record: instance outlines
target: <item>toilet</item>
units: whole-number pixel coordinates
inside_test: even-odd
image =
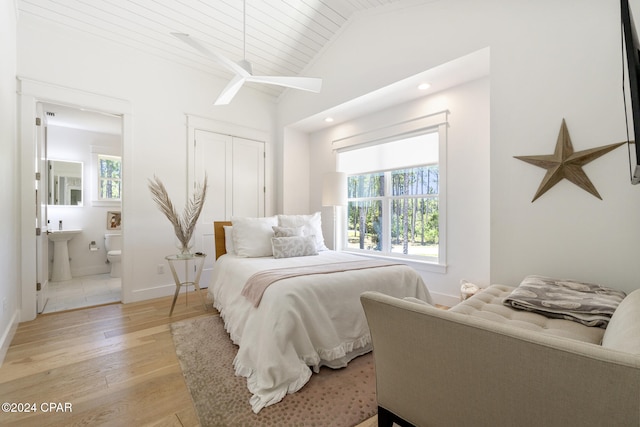
[[[116,278],[121,277],[121,258],[122,242],[122,238],[121,234],[105,234],[105,248],[107,252],[107,262],[111,265],[110,276]]]

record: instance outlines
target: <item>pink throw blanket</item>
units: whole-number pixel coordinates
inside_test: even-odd
[[[402,265],[396,262],[389,262],[374,260],[365,260],[361,261],[354,261],[299,267],[282,268],[262,271],[254,274],[249,278],[243,288],[241,294],[245,297],[256,307],[258,307],[265,291],[270,285],[277,281],[289,278],[307,275],[321,274],[325,274],[355,270],[383,267],[397,265]]]

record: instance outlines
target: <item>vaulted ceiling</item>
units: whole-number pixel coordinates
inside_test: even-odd
[[[205,43],[206,47],[235,61],[245,58],[252,63],[254,75],[307,75],[308,68],[339,35],[350,22],[365,14],[383,13],[430,2],[435,0],[244,0],[187,0],[16,0],[20,16],[28,16],[70,28],[179,63],[229,80],[234,76],[228,70],[171,35],[171,32],[184,32]],[[331,115],[342,121],[362,115],[372,109],[380,109],[426,95],[415,89],[418,83],[427,82],[432,84],[431,91],[439,91],[488,74],[489,63],[487,52],[481,52],[423,72],[347,103],[335,107],[298,123],[299,130],[311,132],[330,125],[322,121],[325,116]],[[66,126],[77,119],[71,109],[50,105],[49,109],[57,115],[50,120]],[[246,85],[277,98],[284,89],[277,86],[250,83]],[[211,93],[212,104],[220,92]]]
[[[254,75],[304,75],[307,68],[348,22],[358,14],[367,11],[396,7],[406,0],[245,0],[145,0],[17,0],[20,16],[29,15],[134,48],[214,74],[222,78],[231,78],[230,72],[169,34],[173,32],[183,32],[205,43],[207,47],[235,61],[245,58],[252,63]],[[253,84],[252,86],[274,96],[279,95],[283,89],[275,86]]]

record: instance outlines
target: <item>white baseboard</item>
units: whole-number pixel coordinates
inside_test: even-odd
[[[131,300],[127,300],[126,302],[134,302],[141,301],[173,295],[175,294],[176,285],[173,283],[165,285],[161,285],[154,287],[142,289],[135,290],[131,292]],[[189,290],[191,291],[194,287],[190,287]],[[181,294],[185,290],[181,289]]]
[[[20,311],[19,309],[15,311],[13,316],[8,326],[2,335],[0,339],[0,366],[1,366],[7,353],[8,349],[15,334],[19,323],[20,315]]]

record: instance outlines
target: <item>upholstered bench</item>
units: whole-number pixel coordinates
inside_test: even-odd
[[[640,289],[625,297],[614,312],[606,329],[586,326],[570,320],[548,318],[542,315],[514,309],[504,305],[501,301],[515,288],[501,285],[493,285],[450,309],[446,310],[373,292],[364,293],[361,297],[371,332],[376,370],[379,426],[390,426],[393,421],[401,425],[430,426],[589,426],[640,426]]]
[[[569,338],[595,344],[601,344],[605,329],[598,327],[588,327],[576,322],[560,319],[549,318],[543,315],[527,311],[513,309],[503,304],[503,300],[512,293],[515,287],[500,285],[492,285],[450,309],[450,311],[505,324],[515,327],[560,337]]]

